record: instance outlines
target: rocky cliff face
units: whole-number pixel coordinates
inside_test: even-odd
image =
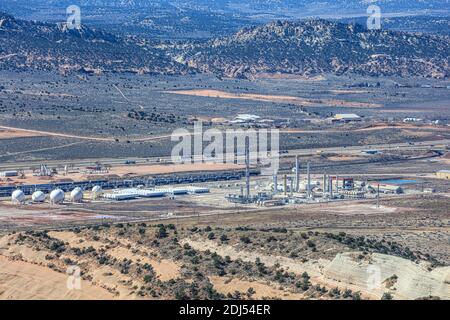
[[[370,31],[359,25],[347,24],[322,20],[309,20],[301,22],[275,22],[261,26],[243,29],[234,35],[229,37],[213,40],[205,44],[195,46],[181,53],[179,59],[204,72],[211,72],[230,77],[247,77],[260,73],[283,73],[309,75],[329,72],[337,74],[352,73],[375,76],[402,76],[449,77],[450,37],[387,31]]]

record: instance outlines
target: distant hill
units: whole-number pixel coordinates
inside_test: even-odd
[[[381,17],[381,25],[383,29],[393,30],[397,31],[414,32],[422,32],[434,34],[450,35],[450,16],[447,17],[443,16],[442,17],[436,16],[428,16],[423,15],[419,16],[390,17]],[[349,23],[357,23],[363,25],[367,24],[367,17],[360,17],[358,18],[353,18],[339,19],[338,22]]]
[[[436,35],[390,31],[369,31],[362,26],[318,19],[306,20],[298,22],[274,22],[260,26],[244,28],[233,35],[208,41],[183,41],[176,44],[155,42],[133,37],[124,38],[104,31],[83,26],[80,30],[68,30],[65,25],[19,20],[9,15],[0,13],[0,70],[42,70],[58,72],[64,74],[74,72],[98,74],[112,72],[116,73],[161,74],[173,75],[199,71],[234,78],[251,78],[262,73],[282,73],[308,76],[326,73],[333,73],[338,75],[351,73],[369,76],[393,76],[408,77],[413,76],[443,78],[450,76],[450,37]]]
[[[369,31],[360,25],[346,24],[318,19],[295,22],[275,22],[260,26],[243,29],[232,36],[213,40],[203,44],[184,48],[179,54],[178,60],[204,72],[210,72],[229,77],[251,77],[259,73],[282,73],[308,75],[327,73],[343,74],[350,73],[372,76],[418,76],[442,78],[449,76],[450,66],[450,38],[445,36],[418,34],[390,31]]]
[[[296,20],[313,17],[329,19],[351,18],[358,17],[366,18],[368,5],[375,4],[381,8],[383,20],[392,17],[419,15],[450,17],[450,0],[427,0],[422,1],[400,0],[379,0],[375,1],[363,0],[232,0],[5,0],[0,2],[0,11],[9,13],[20,19],[50,22],[64,22],[66,18],[66,8],[70,5],[77,5],[81,7],[82,23],[88,26],[105,29],[116,34],[136,35],[143,38],[178,40],[214,38],[233,34],[243,27],[261,24],[276,20]],[[404,25],[403,30],[420,29],[421,23],[414,26]],[[431,19],[424,28],[427,30],[434,29]],[[386,22],[387,27],[393,24]],[[438,20],[437,29],[441,25]]]
[[[61,23],[67,19],[66,8],[74,4],[80,6],[82,23],[87,26],[104,29],[116,34],[138,36],[144,38],[172,40],[197,39],[212,38],[231,34],[246,26],[251,25],[255,21],[234,13],[210,10],[205,7],[199,7],[185,4],[181,1],[150,0],[131,1],[115,0],[10,0],[0,2],[0,10],[25,20],[34,20],[55,23]]]
[[[80,72],[96,73],[111,72],[125,72],[163,74],[181,74],[189,71],[187,67],[172,60],[163,50],[148,46],[141,46],[136,42],[124,39],[102,31],[89,28],[83,26],[80,30],[68,30],[65,25],[61,25],[20,20],[14,18],[8,14],[0,13],[0,69],[7,70],[41,70],[56,71],[61,73]]]
[[[276,15],[296,18],[314,15],[339,15],[356,14],[365,15],[367,7],[371,4],[375,4],[381,7],[384,13],[394,13],[398,15],[406,15],[414,13],[449,12],[449,0],[426,0],[421,1],[401,0],[379,0],[375,1],[363,0],[249,0],[245,1],[239,0],[9,0],[0,2],[0,10],[15,14],[26,15],[37,13],[43,15],[56,11],[64,12],[65,8],[70,5],[77,5],[90,10],[101,8],[106,12],[121,14],[125,13],[132,14],[139,10],[148,15],[153,10],[162,9],[168,11],[188,9],[192,10],[238,14],[259,15]],[[90,12],[86,14],[94,14]]]

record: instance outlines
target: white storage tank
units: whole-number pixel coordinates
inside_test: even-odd
[[[50,202],[53,204],[59,204],[63,202],[65,197],[64,191],[63,191],[60,189],[54,189],[50,194]]]
[[[25,200],[25,195],[23,191],[18,189],[19,190],[16,190],[12,193],[11,198],[13,203],[20,204],[24,202]]]
[[[92,197],[93,199],[97,199],[102,193],[102,187],[97,185],[92,188]]]
[[[19,175],[18,171],[2,171],[4,172],[0,172],[0,177],[10,177],[17,176]]]
[[[44,202],[46,198],[46,195],[41,191],[37,191],[32,194],[32,201],[35,202]]]
[[[102,197],[106,199],[120,201],[136,199],[138,196],[138,194],[137,193],[125,192],[118,192],[114,193],[110,193],[104,194],[103,195]]]
[[[73,189],[70,195],[71,201],[74,202],[81,202],[83,198],[83,193],[81,188],[79,187],[75,187],[77,188]]]
[[[205,187],[188,187],[189,193],[199,194],[202,193],[209,193],[210,191],[210,189]]]

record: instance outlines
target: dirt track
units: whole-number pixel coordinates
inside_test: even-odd
[[[8,139],[26,137],[47,136],[51,136],[63,138],[110,142],[116,142],[115,138],[85,136],[61,133],[48,131],[27,129],[7,126],[0,126],[0,133],[0,139]],[[424,130],[433,130],[450,131],[450,127],[425,126],[409,124],[395,125],[388,125],[382,124],[362,128],[348,129],[350,130],[336,129],[306,130],[293,128],[284,129],[280,130],[280,133],[329,133],[352,132],[364,132],[377,131],[389,129],[412,129],[417,131]],[[173,136],[176,137],[181,135],[164,134],[159,136],[145,137],[130,139],[126,139],[132,142],[138,142],[155,141],[169,139]]]

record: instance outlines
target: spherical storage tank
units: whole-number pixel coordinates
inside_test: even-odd
[[[63,202],[65,197],[65,196],[64,192],[60,189],[54,189],[50,194],[50,202],[54,204],[58,204]]]
[[[21,190],[15,190],[12,194],[11,198],[13,203],[23,203],[25,199],[25,195],[23,191]]]
[[[41,191],[37,191],[32,194],[32,201],[35,202],[44,202],[46,197],[46,195]]]
[[[98,186],[94,186],[92,190],[92,197],[95,199],[101,195],[102,193],[102,189],[101,187],[97,185]]]
[[[71,200],[74,202],[81,202],[81,201],[83,198],[83,193],[81,188],[78,187],[74,189],[73,190],[70,195]]]

